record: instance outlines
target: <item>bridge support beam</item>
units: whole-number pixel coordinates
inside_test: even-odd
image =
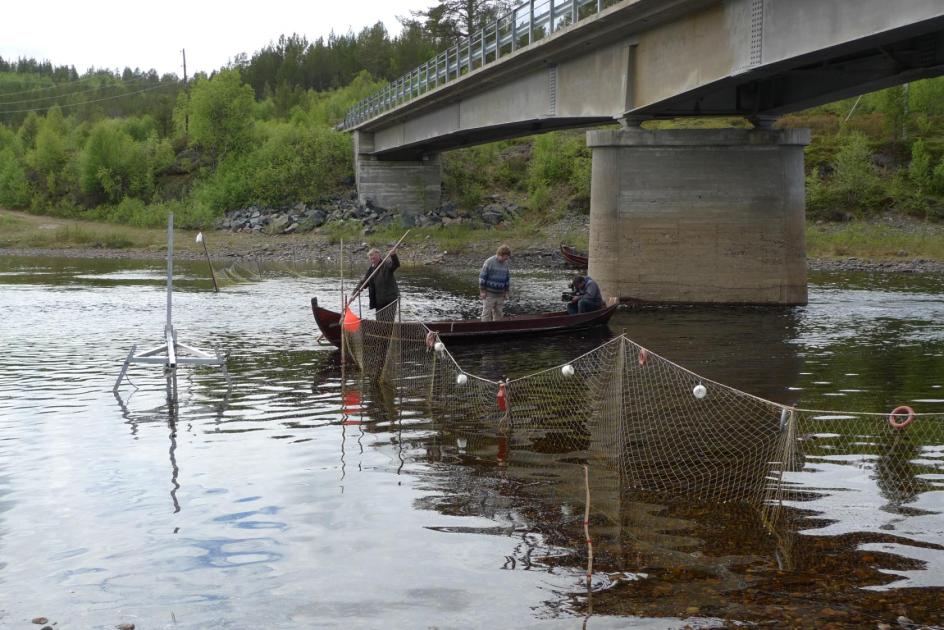
[[[807,303],[805,239],[805,186],[802,149],[809,141],[809,130],[726,129],[710,130],[651,130],[628,128],[619,130],[589,131],[586,138],[592,153],[589,274],[598,281],[604,294],[659,302],[769,304],[793,305]]]
[[[373,134],[359,131],[354,133],[354,160],[356,184],[360,203],[398,211],[405,219],[433,209],[440,205],[442,171],[439,156],[434,153],[419,160],[400,161],[382,160],[371,154],[374,148]]]

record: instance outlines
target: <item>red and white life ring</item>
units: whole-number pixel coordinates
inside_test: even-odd
[[[907,406],[902,405],[892,410],[888,417],[888,421],[891,427],[897,430],[902,429],[911,423],[915,418],[915,413],[913,409]],[[905,416],[905,420],[897,420],[901,416]]]

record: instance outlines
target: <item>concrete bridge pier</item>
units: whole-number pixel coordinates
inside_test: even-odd
[[[604,294],[659,302],[793,305],[807,303],[805,240],[805,189],[803,148],[809,141],[809,130],[733,129],[701,130],[653,130],[628,128],[587,132],[587,142],[592,151],[589,274],[598,281]]]
[[[357,130],[354,134],[354,165],[358,200],[363,204],[370,203],[375,206],[398,211],[402,216],[409,217],[436,208],[440,205],[442,169],[438,154],[425,155],[416,160],[383,160],[374,155],[374,134]]]

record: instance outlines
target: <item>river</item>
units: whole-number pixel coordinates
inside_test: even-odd
[[[336,309],[339,297],[336,269],[282,265],[230,267],[220,292],[214,293],[202,264],[177,264],[173,318],[181,343],[225,352],[233,386],[211,367],[180,369],[178,405],[168,406],[161,367],[133,365],[118,397],[111,390],[128,350],[162,345],[166,298],[163,262],[10,257],[0,262],[0,628],[25,628],[37,616],[64,628],[112,628],[126,622],[139,628],[390,627],[412,628],[521,627],[545,628],[726,627],[735,621],[844,627],[894,623],[901,614],[919,623],[944,625],[944,444],[925,444],[923,485],[903,499],[886,486],[867,457],[850,455],[802,470],[804,476],[829,475],[830,490],[789,506],[788,524],[771,533],[740,505],[709,506],[682,498],[619,490],[596,500],[619,503],[622,522],[590,519],[596,547],[592,592],[586,591],[581,499],[547,480],[516,474],[516,453],[496,458],[494,444],[470,445],[415,409],[404,415],[365,392],[352,423],[342,398],[339,352],[317,344],[309,297]],[[820,410],[886,412],[903,403],[925,413],[944,413],[944,276],[855,273],[811,275],[809,306],[790,308],[658,308],[618,311],[608,331],[460,347],[453,351],[463,370],[486,377],[520,376],[569,361],[619,332],[702,376],[776,402]],[[475,316],[478,303],[474,276],[422,266],[398,271],[406,317]],[[516,270],[512,312],[550,310],[567,283],[560,271]],[[796,484],[823,487],[823,480],[796,476]]]

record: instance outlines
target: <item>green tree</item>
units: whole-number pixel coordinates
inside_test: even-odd
[[[907,94],[904,86],[900,85],[884,90],[879,93],[881,106],[880,106],[885,118],[885,126],[887,134],[891,141],[898,142],[904,138],[907,109]]]
[[[944,156],[933,169],[931,177],[931,192],[938,195],[944,195]]]
[[[909,88],[909,107],[911,111],[931,116],[939,116],[944,115],[944,76],[935,78],[923,80],[912,83]]]
[[[483,27],[486,23],[495,19],[510,9],[512,3],[501,0],[440,0],[436,5],[426,10],[412,11],[411,15],[422,23],[425,29],[439,39],[441,43],[450,42],[461,37],[466,37]]]
[[[108,202],[114,204],[129,196],[149,201],[154,191],[155,173],[167,167],[174,160],[168,140],[158,140],[156,132],[139,141],[132,134],[136,129],[135,121],[125,121],[107,118],[95,124],[78,159],[79,182],[82,192],[90,197],[94,203]]]
[[[24,207],[29,205],[30,193],[24,169],[12,146],[4,146],[0,142],[0,205],[12,207]]]
[[[54,199],[64,195],[74,188],[73,172],[69,167],[75,151],[71,144],[68,126],[58,107],[53,107],[44,118],[39,121],[33,149],[25,154],[25,163],[36,175],[44,194]]]
[[[931,187],[932,173],[932,159],[931,155],[922,139],[917,139],[912,146],[911,160],[908,170],[909,177],[920,193],[928,193]]]
[[[866,136],[859,132],[851,132],[845,138],[835,158],[833,184],[843,208],[858,214],[874,209],[881,192],[872,162],[872,153]]]
[[[242,153],[248,148],[252,136],[253,120],[252,116],[254,101],[252,88],[242,82],[238,69],[225,69],[210,79],[200,79],[194,83],[190,98],[189,109],[190,117],[189,124],[190,138],[193,143],[207,151],[217,160],[229,153]]]

